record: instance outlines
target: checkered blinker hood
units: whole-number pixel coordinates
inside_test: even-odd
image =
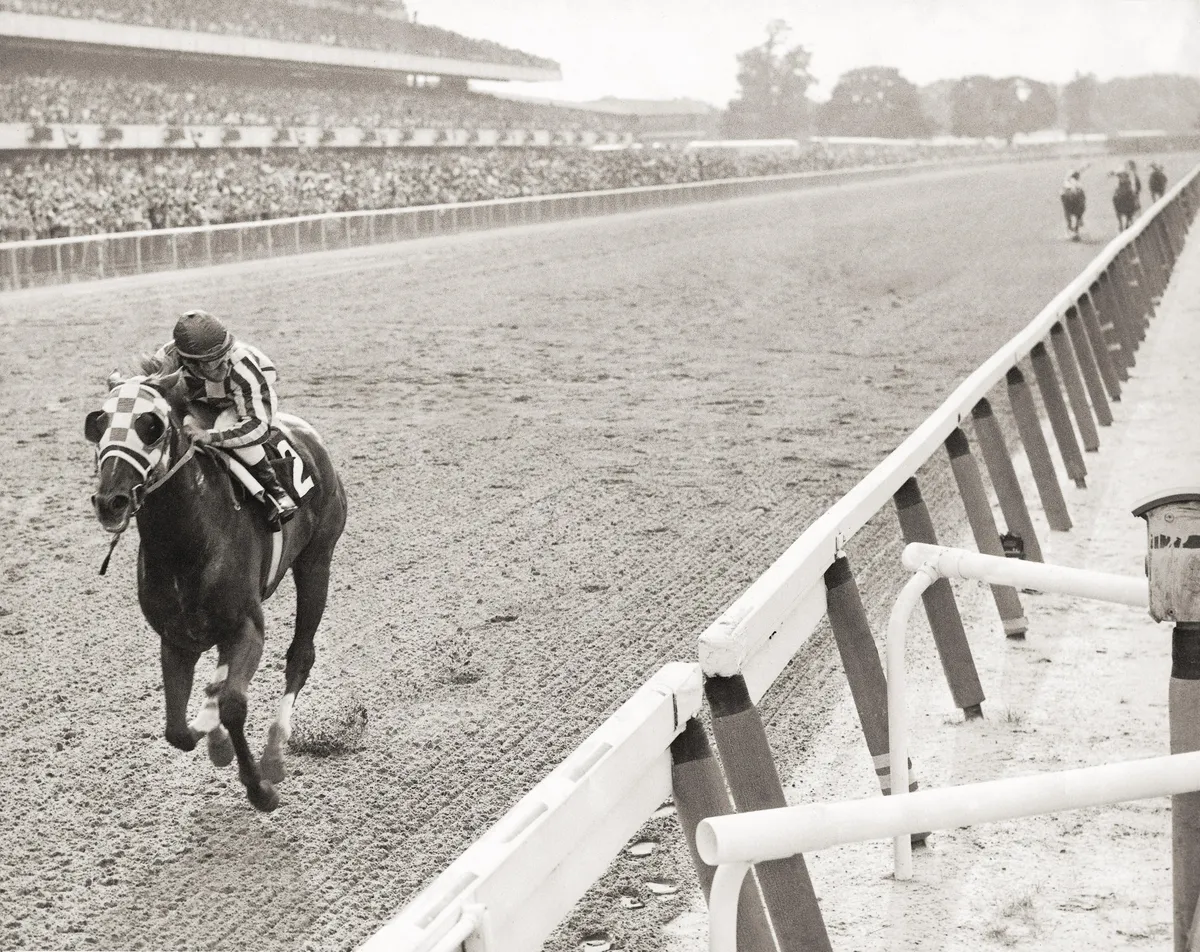
[[[98,446],[98,467],[110,456],[123,459],[135,468],[145,481],[167,453],[168,442],[166,435],[170,425],[170,406],[160,393],[144,384],[145,377],[134,377],[121,384],[112,391],[100,410],[88,415],[86,434]]]

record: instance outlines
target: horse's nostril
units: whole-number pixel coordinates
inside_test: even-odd
[[[116,512],[123,512],[128,508],[130,501],[130,497],[122,493],[118,493],[111,497],[108,504],[111,511]]]

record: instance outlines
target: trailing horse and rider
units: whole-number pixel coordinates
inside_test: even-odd
[[[1109,172],[1109,175],[1117,178],[1116,188],[1113,194],[1113,205],[1118,221],[1118,229],[1122,231],[1129,227],[1140,208],[1140,204],[1130,171],[1126,168],[1118,171]]]
[[[116,382],[101,408],[87,415],[84,434],[97,448],[97,490],[91,499],[99,522],[113,537],[109,553],[132,520],[139,526],[138,598],[144,616],[159,636],[166,714],[165,738],[174,746],[189,751],[206,736],[210,759],[220,767],[237,758],[240,778],[254,807],[272,811],[280,801],[274,785],[285,777],[282,749],[291,733],[291,712],[314,662],[314,637],[326,604],[333,553],[346,523],[347,503],[343,485],[318,434],[300,418],[277,412],[273,366],[263,353],[234,339],[213,316],[191,311],[179,321],[173,341],[143,363],[145,374]],[[286,657],[284,693],[269,730],[267,746],[259,762],[252,758],[245,732],[250,682],[260,662],[265,637],[262,607],[290,568],[296,588],[295,628]],[[204,651],[218,649],[218,670],[199,714],[189,723],[186,716],[196,665]],[[233,485],[230,468],[218,458],[226,446],[239,455],[264,490],[265,514]],[[297,507],[267,461],[263,444],[268,438],[276,442],[287,458],[302,505]],[[197,412],[212,418],[209,429],[194,420]]]
[[[1080,230],[1083,224],[1083,217],[1086,210],[1086,197],[1080,178],[1087,165],[1070,172],[1063,183],[1060,194],[1060,198],[1066,221],[1066,226],[1071,235],[1073,241],[1080,241]]]

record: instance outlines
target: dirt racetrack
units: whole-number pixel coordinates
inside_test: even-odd
[[[695,659],[695,638],[815,517],[881,460],[958,382],[1016,332],[1116,233],[1100,169],[1085,177],[1092,201],[1083,244],[1067,242],[1057,201],[1058,163],[944,171],[769,197],[428,240],[366,250],[0,296],[0,403],[9,421],[0,433],[0,661],[0,948],[343,949],[360,942],[554,766],[664,661]],[[156,639],[135,604],[135,532],[117,548],[108,576],[96,575],[108,541],[90,510],[92,451],[82,438],[83,416],[102,401],[104,375],[166,339],[178,311],[208,307],[276,360],[283,406],[322,431],[346,482],[351,508],[312,677],[297,706],[296,731],[329,732],[360,704],[369,712],[366,736],[334,757],[291,754],[281,809],[266,817],[250,808],[234,773],[165,743]],[[652,949],[669,901],[632,913],[616,907],[650,869],[695,888],[666,817],[651,831],[665,842],[652,868],[615,869],[550,943],[573,950],[588,930],[606,928],[621,948]],[[257,749],[281,688],[293,593],[286,583],[269,607],[267,647],[251,701],[251,732]],[[803,741],[803,704],[772,723],[780,756]],[[1165,156],[1172,182],[1191,166],[1191,157]]]

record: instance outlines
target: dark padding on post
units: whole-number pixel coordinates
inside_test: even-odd
[[[1070,531],[1072,524],[1031,394],[1024,377],[1018,367],[1009,370],[1006,378],[1009,397],[1018,431],[1026,452],[1047,520],[1051,529],[1058,531]]]
[[[970,648],[949,580],[940,577],[922,593],[923,602],[948,685],[956,705],[963,710],[967,719],[982,717],[981,706],[984,696]],[[937,538],[931,518],[915,477],[909,477],[893,497],[905,543],[937,544]]]
[[[700,821],[710,817],[730,814],[733,810],[719,764],[712,752],[703,726],[698,718],[690,718],[683,732],[671,743],[672,783],[677,815],[707,903],[715,870],[700,858],[695,844],[695,831]],[[749,952],[775,952],[776,946],[767,919],[760,891],[754,877],[750,876],[745,880],[739,899],[737,928],[737,948]]]
[[[979,443],[987,470],[998,499],[1008,530],[1022,539],[1026,556],[1032,561],[1045,562],[1021,487],[1006,446],[1001,429],[988,400],[984,398],[979,401],[972,411]]]
[[[952,469],[976,544],[980,553],[997,557],[1005,557],[993,514],[977,463],[972,455],[968,439],[962,428],[956,428],[944,443],[949,456]],[[992,584],[990,588],[1007,637],[1018,639],[1024,638],[1028,625],[1018,593],[1012,586]]]
[[[1050,339],[1084,451],[1093,453],[1099,449],[1099,436],[1074,354],[1073,346],[1061,321],[1052,325]]]
[[[1113,419],[1100,369],[1094,354],[1078,307],[1071,307],[1065,313],[1064,320],[1097,423],[1101,426],[1112,426]]]
[[[1030,357],[1039,391],[1068,476],[1080,488],[1086,488],[1086,468],[1050,355],[1043,343],[1037,343],[1031,350]]]
[[[1079,300],[1079,311],[1096,361],[1111,402],[1119,402],[1121,394],[1120,381],[1120,374],[1106,335],[1100,325],[1099,317],[1093,297],[1098,291],[1098,284],[1093,283],[1091,292],[1083,295]]]
[[[890,795],[892,784],[890,773],[887,692],[886,680],[879,654],[850,564],[846,556],[837,557],[824,575],[827,597],[827,613],[870,755],[884,795]],[[915,792],[919,785],[909,757],[909,792]],[[919,833],[912,836],[914,843],[923,842],[929,833]]]
[[[759,712],[752,702],[743,676],[706,678],[705,691],[712,713],[712,729],[727,782],[737,810],[743,812],[783,807],[787,804]],[[756,864],[755,869],[780,952],[833,952],[803,855],[798,856]]]

